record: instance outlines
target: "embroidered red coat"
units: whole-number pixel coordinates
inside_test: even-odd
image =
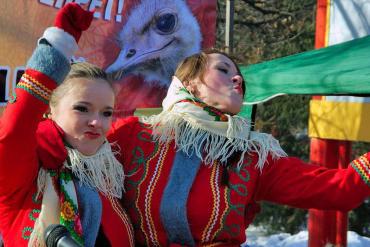
[[[370,194],[369,183],[370,172],[369,157],[369,153],[352,162],[347,169],[329,169],[305,163],[298,159],[289,157],[277,159],[268,158],[262,172],[256,168],[257,155],[252,154],[248,156],[240,170],[233,166],[228,170],[230,184],[226,186],[221,183],[221,176],[227,171],[218,164],[209,165],[201,164],[197,172],[186,199],[185,215],[193,242],[196,246],[240,246],[246,239],[245,230],[252,221],[259,209],[258,203],[263,200],[302,208],[333,209],[346,211],[356,207]],[[172,194],[166,194],[166,188],[176,180],[187,179],[181,173],[176,177],[172,177],[176,156],[176,149],[173,143],[162,145],[152,140],[152,130],[147,126],[139,122],[135,116],[117,121],[113,127],[109,136],[109,140],[118,143],[121,148],[122,155],[118,157],[123,164],[127,175],[125,182],[126,192],[122,201],[130,217],[135,229],[135,240],[137,245],[154,246],[174,246],[181,243],[171,242],[170,237],[172,229],[177,232],[176,219],[168,220],[166,213],[162,208],[170,209],[178,204],[176,198],[181,201],[181,191],[173,195],[172,205],[163,205],[162,201],[167,199]]]
[[[47,109],[51,91],[56,87],[55,81],[38,70],[28,68],[15,89],[16,99],[7,106],[0,121],[0,230],[5,246],[10,247],[18,247],[27,246],[35,221],[39,215],[41,207],[41,198],[36,198],[37,184],[37,177],[40,165],[59,167],[66,158],[66,152],[63,145],[61,133],[51,121],[46,121],[39,125],[44,113]],[[119,204],[118,200],[100,195],[102,203],[102,217],[101,222],[102,230],[112,246],[134,246],[131,224],[125,212]],[[51,47],[34,52],[37,53],[36,60],[32,65],[41,69],[51,69],[49,65],[41,64],[50,60],[52,56],[49,52]],[[63,57],[59,58],[57,65],[64,66]],[[52,68],[59,71],[64,68]]]

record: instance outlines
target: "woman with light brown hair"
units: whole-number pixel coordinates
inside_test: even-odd
[[[296,158],[287,156],[278,143],[271,135],[250,130],[250,121],[237,115],[241,108],[244,94],[249,93],[242,76],[234,61],[224,53],[216,51],[209,51],[190,56],[180,63],[176,71],[166,97],[163,101],[163,110],[160,114],[144,119],[131,117],[117,121],[108,136],[109,140],[117,143],[121,148],[123,154],[117,157],[124,166],[127,176],[125,183],[126,192],[122,201],[134,225],[136,244],[143,246],[237,246],[245,242],[245,230],[259,211],[259,202],[263,200],[295,207],[346,211],[358,206],[370,193],[370,154],[368,153],[351,163],[347,169],[330,169],[306,163]]]

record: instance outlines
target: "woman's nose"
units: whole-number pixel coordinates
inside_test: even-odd
[[[92,127],[96,128],[101,127],[102,123],[101,119],[99,117],[95,117],[91,119],[90,119],[88,123],[89,128],[90,127]]]
[[[241,76],[242,75],[237,75],[233,76],[232,80],[234,84],[241,85],[243,80]]]

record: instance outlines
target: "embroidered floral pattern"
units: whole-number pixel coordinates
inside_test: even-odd
[[[33,228],[31,227],[25,227],[22,231],[22,238],[26,240],[29,240],[32,232],[33,230]]]
[[[39,208],[40,208],[41,201],[41,197],[39,196],[37,199],[37,193],[34,193],[32,196],[32,201],[34,204],[38,204],[37,206],[38,208],[35,208],[30,211],[29,215],[28,215],[31,221],[36,221],[41,211]],[[27,226],[22,229],[22,238],[26,240],[29,240],[31,235],[33,231],[33,227]]]
[[[83,236],[81,220],[79,215],[77,197],[72,178],[71,172],[66,169],[62,169],[59,174],[60,196],[61,212],[60,219],[60,223],[66,227],[74,239],[83,246]]]
[[[74,220],[76,216],[72,206],[71,205],[68,201],[65,201],[61,206],[61,215],[64,220],[69,221]]]
[[[30,212],[29,217],[32,221],[37,221],[35,220],[39,217],[39,213],[42,211],[38,209],[34,209]]]

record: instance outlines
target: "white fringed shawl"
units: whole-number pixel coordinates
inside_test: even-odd
[[[89,156],[85,156],[75,149],[67,147],[68,157],[61,170],[70,174],[74,174],[83,185],[91,187],[108,196],[121,198],[124,190],[124,174],[123,167],[114,156],[116,152],[111,149],[111,144],[106,141],[99,149],[96,154]],[[54,171],[47,171],[40,167],[37,182],[38,191],[36,198],[42,195],[42,203],[40,215],[36,221],[28,245],[34,247],[45,247],[45,241],[43,237],[46,228],[52,224],[64,224],[65,215],[71,214],[72,210],[67,209],[74,209],[74,225],[80,225],[77,194],[73,181],[64,180],[61,176],[58,178],[60,185],[63,189],[58,192],[50,175]],[[65,193],[64,198],[70,199],[66,204],[59,198],[58,193],[62,194]],[[73,228],[78,230],[81,226],[77,226]],[[70,205],[66,209],[65,205]],[[64,210],[68,210],[67,214]]]
[[[259,158],[256,165],[261,171],[269,154],[274,158],[284,157],[286,154],[279,145],[278,141],[269,134],[250,131],[250,122],[245,118],[235,115],[232,116],[221,112],[207,105],[189,93],[183,86],[177,77],[173,78],[166,97],[163,102],[163,110],[160,114],[146,118],[142,118],[144,122],[152,125],[154,138],[162,143],[166,143],[175,140],[176,147],[190,156],[193,152],[207,164],[213,164],[216,160],[224,164],[234,152],[240,152],[241,156],[237,164],[239,168],[242,165],[246,154],[250,152],[256,152]]]

